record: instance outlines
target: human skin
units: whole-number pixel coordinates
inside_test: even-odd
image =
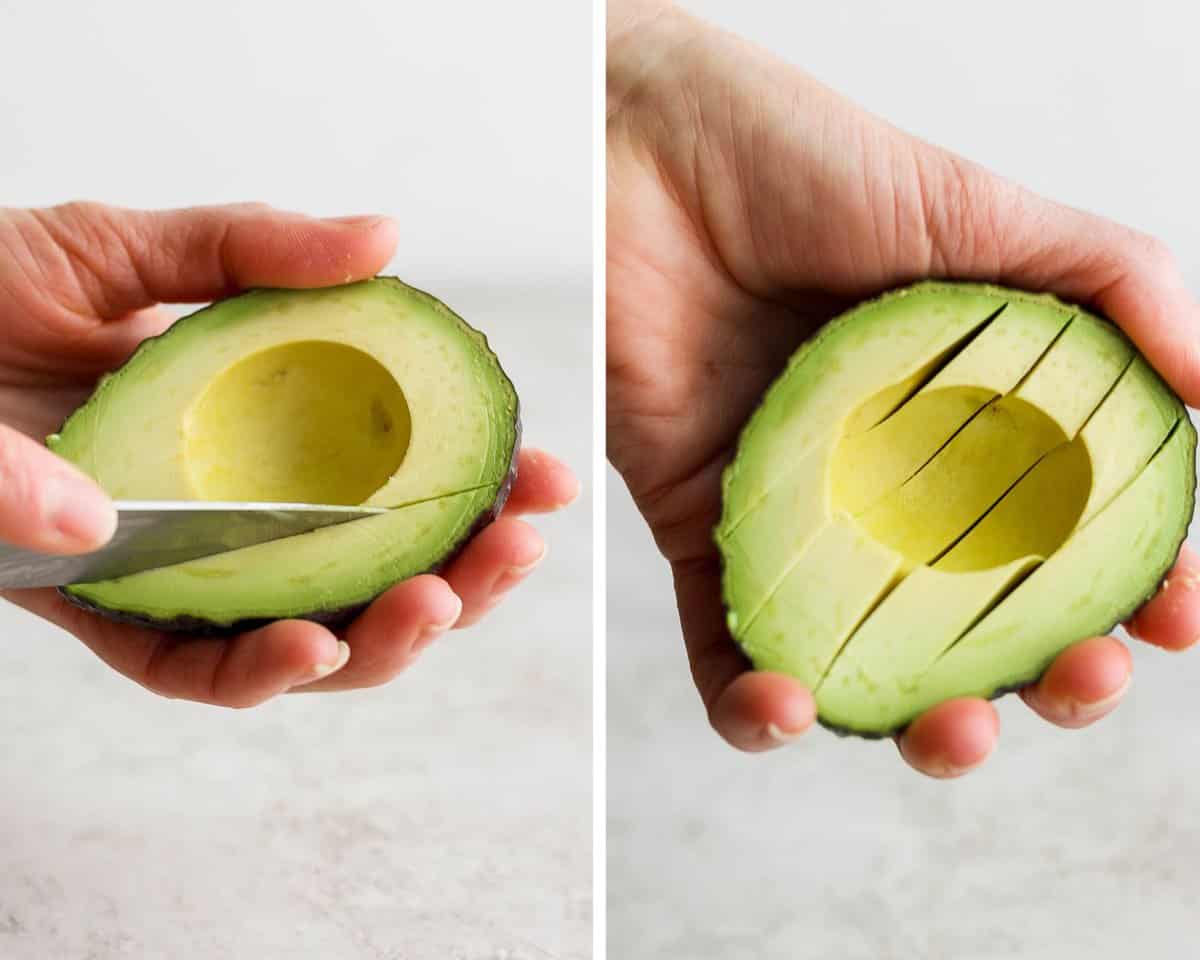
[[[1163,243],[1123,226],[1047,200],[876,118],[772,55],[658,0],[615,0],[609,4],[607,86],[607,449],[672,569],[680,619],[694,679],[715,730],[736,747],[753,752],[776,747],[804,733],[816,717],[811,693],[790,676],[752,670],[724,627],[719,558],[712,534],[720,513],[720,473],[732,457],[739,430],[796,347],[839,310],[875,293],[925,277],[985,280],[1046,292],[1089,305],[1116,321],[1189,405],[1200,403],[1200,311]],[[1095,637],[1067,648],[1021,698],[1046,720],[1066,728],[1088,725],[1114,709],[1130,684],[1132,664],[1128,649],[1115,637]],[[991,702],[963,697],[940,704],[917,719],[896,739],[902,756],[913,768],[935,777],[959,776],[983,762],[998,741],[999,718]],[[1185,545],[1163,588],[1126,626],[1143,641],[1171,650],[1184,649],[1200,636],[1200,559]]]
[[[0,209],[0,541],[52,553],[84,553],[107,542],[117,522],[111,501],[91,480],[40,444],[92,390],[98,376],[123,362],[144,338],[160,333],[172,322],[159,303],[210,301],[252,287],[320,287],[371,277],[389,261],[397,242],[397,226],[386,217],[370,216],[320,220],[255,204],[150,212],[74,203],[42,210]],[[392,679],[448,628],[475,623],[536,566],[546,549],[537,532],[517,516],[555,510],[573,500],[579,485],[568,468],[545,453],[525,449],[519,454],[519,475],[503,514],[475,537],[442,576],[420,575],[389,589],[346,629],[335,631],[307,621],[286,620],[228,639],[196,638],[114,623],[69,604],[54,590],[7,591],[4,597],[74,634],[111,667],[158,694],[232,707],[250,707],[287,691],[332,691],[380,685]]]

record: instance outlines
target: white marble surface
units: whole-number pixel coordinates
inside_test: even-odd
[[[591,955],[590,497],[587,491],[568,513],[535,521],[550,543],[544,566],[486,622],[436,643],[412,670],[388,687],[351,694],[287,697],[252,711],[236,712],[158,699],[107,669],[76,641],[5,605],[0,605],[0,644],[8,666],[0,678],[0,952],[4,960],[170,957],[371,960],[577,960]],[[570,287],[442,289],[445,299],[487,331],[522,395],[528,442],[556,451],[586,477],[590,461],[589,341],[590,290],[584,283]]]
[[[955,783],[935,783],[908,772],[890,744],[838,739],[822,730],[781,751],[759,758],[736,754],[711,734],[688,676],[667,574],[619,482],[609,492],[609,952],[626,960],[1090,960],[1139,956],[1171,959],[1195,956],[1200,925],[1196,875],[1200,846],[1200,653],[1175,656],[1137,645],[1132,692],[1123,708],[1089,731],[1061,731],[1042,724],[1012,696],[999,702],[1003,740],[984,770]],[[1200,289],[1195,104],[1200,97],[1200,74],[1189,65],[1198,14],[1182,5],[1157,2],[1132,7],[1016,1],[1000,8],[958,3],[735,4],[696,0],[691,6],[772,46],[895,121],[1067,200],[1137,224],[1174,244],[1194,289]]]

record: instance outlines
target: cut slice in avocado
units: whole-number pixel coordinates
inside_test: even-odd
[[[520,428],[516,393],[483,336],[433,297],[390,277],[307,291],[259,290],[226,300],[179,320],[163,336],[145,342],[123,367],[106,378],[47,444],[60,455],[76,463],[117,500],[183,499],[360,504],[390,508],[388,513],[237,551],[103,582],[70,585],[63,592],[74,602],[117,619],[158,627],[210,633],[234,632],[284,617],[343,623],[395,582],[443,567],[477,529],[500,512],[513,481]]]
[[[837,730],[869,736],[892,734],[935,703],[959,695],[994,696],[1033,681],[1069,643],[1106,631],[1148,599],[1176,557],[1194,508],[1196,434],[1182,404],[1113,324],[1050,297],[984,285],[925,282],[881,297],[843,314],[797,352],[749,422],[723,480],[723,515],[715,535],[723,560],[723,593],[730,631],[757,668],[794,675],[814,691],[820,721]]]

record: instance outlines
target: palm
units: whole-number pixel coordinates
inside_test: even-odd
[[[608,358],[609,453],[660,536],[660,545],[672,561],[688,560],[711,553],[707,530],[715,521],[718,493],[716,479],[737,438],[737,432],[765,388],[809,328],[794,311],[747,294],[707,254],[666,195],[647,175],[639,182],[614,187],[608,256],[610,348]],[[625,207],[630,188],[641,196]]]

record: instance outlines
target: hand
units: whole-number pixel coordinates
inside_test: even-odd
[[[608,449],[671,566],[693,675],[714,727],[732,744],[746,750],[765,750],[803,732],[815,718],[811,694],[791,677],[751,671],[724,627],[713,531],[720,514],[720,473],[732,456],[739,430],[797,345],[844,306],[888,288],[929,276],[992,280],[1091,304],[1118,323],[1188,403],[1200,402],[1200,312],[1162,244],[1114,223],[1046,201],[950,153],[915,139],[862,111],[792,67],[659,1],[610,4],[608,51]],[[1023,699],[1044,718],[1061,726],[1085,726],[1116,707],[1130,680],[1131,657],[1119,640],[1105,636],[1084,641],[1063,652]],[[965,698],[942,703],[914,721],[897,741],[904,759],[933,776],[957,776],[982,762],[996,743],[999,717],[988,701]],[[1185,546],[1164,590],[1138,613],[1128,628],[1149,643],[1177,651],[1200,638],[1200,560]]]
[[[148,213],[88,204],[71,204],[47,210],[0,210],[0,518],[0,540],[47,552],[79,553],[100,547],[112,534],[116,517],[108,497],[89,479],[34,440],[51,432],[91,391],[98,375],[121,363],[145,337],[159,334],[171,321],[157,306],[160,302],[197,302],[223,297],[252,286],[318,287],[371,277],[390,259],[396,242],[396,225],[382,216],[318,220],[253,204]],[[377,685],[394,678],[443,630],[476,622],[538,563],[545,549],[539,535],[517,515],[555,510],[573,499],[578,485],[569,470],[548,455],[525,450],[520,454],[519,477],[503,515],[475,537],[443,576],[421,575],[393,587],[342,632],[305,621],[281,621],[231,639],[198,639],[113,623],[70,605],[53,590],[10,591],[7,598],[74,634],[112,667],[160,695],[236,707],[252,706],[287,690],[339,690]]]

